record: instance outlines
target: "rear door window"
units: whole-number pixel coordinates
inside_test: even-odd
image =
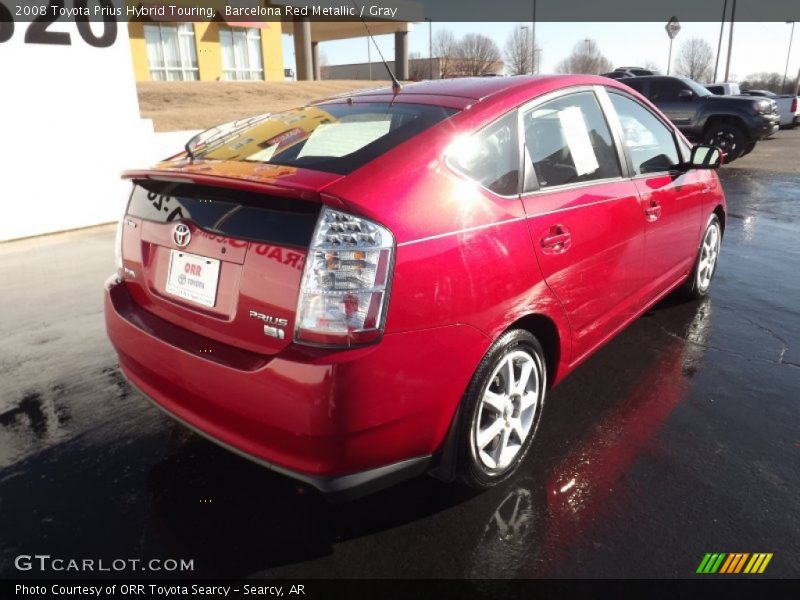
[[[645,81],[640,79],[630,78],[625,80],[622,82],[631,88],[642,94],[644,94]]]
[[[621,170],[616,149],[609,129],[594,93],[588,91],[571,94],[539,105],[522,114],[526,147],[540,188],[545,188],[602,179],[621,177]]]
[[[677,79],[669,78],[661,78],[652,81],[650,87],[650,97],[653,102],[673,102],[678,101],[680,92],[690,89],[684,83]]]

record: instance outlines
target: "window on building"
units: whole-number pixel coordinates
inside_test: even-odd
[[[264,73],[261,46],[261,37],[259,28],[221,28],[219,33],[222,52],[223,80],[264,80]]]
[[[183,24],[145,24],[144,29],[150,70],[152,79],[160,81],[193,80],[199,80],[194,30],[191,23]]]

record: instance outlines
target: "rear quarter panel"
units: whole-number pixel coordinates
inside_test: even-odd
[[[519,197],[500,197],[471,182],[451,169],[445,159],[448,146],[459,143],[460,137],[478,129],[515,106],[512,102],[505,107],[497,105],[479,114],[465,111],[440,126],[409,141],[348,177],[328,187],[325,192],[337,198],[345,207],[380,222],[394,231],[397,246],[396,261],[386,325],[386,334],[428,329],[449,325],[470,325],[485,335],[481,357],[493,340],[518,319],[532,313],[545,315],[554,322],[562,342],[558,355],[564,366],[569,356],[569,328],[561,307],[543,280],[536,259]],[[522,104],[528,97],[520,97],[517,103]]]

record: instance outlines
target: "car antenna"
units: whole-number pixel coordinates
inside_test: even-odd
[[[383,64],[387,71],[392,82],[392,90],[395,97],[398,95],[402,88],[401,84],[388,64],[384,57],[380,48],[377,44],[363,16],[361,16],[360,19],[366,30],[368,36],[378,52]],[[357,12],[359,7],[354,0],[350,0]],[[362,7],[362,15],[363,13],[363,5]]]

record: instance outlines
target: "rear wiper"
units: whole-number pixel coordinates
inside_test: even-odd
[[[194,161],[197,151],[202,150],[208,152],[216,148],[230,138],[235,136],[244,130],[256,124],[269,118],[272,113],[265,113],[263,114],[222,124],[208,129],[201,132],[192,137],[185,145],[185,149],[191,163]]]

